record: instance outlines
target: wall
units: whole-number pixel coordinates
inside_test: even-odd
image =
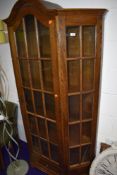
[[[12,63],[10,50],[9,43],[5,44],[1,44],[0,47],[0,63],[5,71],[6,74],[8,78],[9,82],[8,81],[9,85],[9,100],[18,104],[19,104],[19,103],[16,87],[14,75]],[[8,17],[13,6],[16,1],[17,0],[0,0],[0,19],[4,19]],[[23,124],[22,119],[20,108],[20,107],[19,105],[18,116],[18,126],[19,136],[22,140],[26,141],[25,132],[24,133],[24,128]]]
[[[66,0],[54,0],[54,2],[59,4],[65,8],[105,8],[109,10],[105,18],[104,25],[104,29],[103,56],[102,71],[101,88],[101,92],[99,114],[99,125],[98,129],[97,146],[97,151],[99,148],[99,143],[103,141],[109,143],[112,141],[116,141],[117,139],[117,107],[117,81],[116,77],[117,73],[117,60],[116,56],[117,44],[117,33],[116,35],[117,27],[116,19],[117,17],[117,1],[115,0],[88,0],[90,1],[84,0],[74,0],[70,1]],[[6,45],[0,45],[0,63],[4,68],[7,74],[9,79],[10,89],[10,94],[9,99],[12,101],[18,102],[17,92],[16,89],[14,77],[11,60],[10,52],[9,48],[9,44],[4,44]],[[15,2],[15,0],[0,0],[0,17],[1,19],[6,18],[9,14],[12,7]],[[18,122],[20,138],[24,140],[25,140],[25,135],[24,133],[21,115],[19,115],[19,119]],[[52,2],[53,2],[53,0],[48,0]]]
[[[3,68],[7,76],[9,85],[9,100],[18,104],[19,104],[19,102],[17,92],[15,81],[13,69],[11,58],[10,47],[9,48],[9,43],[5,44],[1,44],[0,47],[0,64]],[[26,140],[25,133],[24,134],[24,129],[22,119],[20,108],[19,106],[18,110],[19,108],[18,113],[18,127],[19,135],[22,140]]]

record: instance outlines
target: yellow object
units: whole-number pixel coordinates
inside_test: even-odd
[[[4,31],[0,31],[0,44],[7,42],[6,41],[6,36]]]
[[[3,31],[4,29],[4,24],[2,20],[0,20],[0,31]]]
[[[0,44],[6,43],[7,41],[7,39],[5,31],[5,25],[3,21],[1,19],[0,22]]]

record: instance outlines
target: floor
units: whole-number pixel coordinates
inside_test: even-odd
[[[19,159],[23,159],[29,162],[29,155],[27,145],[26,143],[20,140],[21,148],[23,149],[20,149]],[[6,167],[4,171],[0,171],[0,175],[6,175],[6,170],[10,162],[9,163],[9,158],[7,157],[9,157],[7,152],[6,151],[4,147],[2,150],[4,159],[5,167]],[[28,171],[27,175],[48,175],[40,171],[35,168],[30,167],[29,172]]]

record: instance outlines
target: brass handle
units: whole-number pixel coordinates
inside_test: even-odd
[[[57,98],[58,98],[58,94],[55,94],[54,97]]]
[[[52,24],[53,21],[51,20],[50,19],[48,23],[50,24],[48,25]]]

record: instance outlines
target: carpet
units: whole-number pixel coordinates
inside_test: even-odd
[[[20,141],[21,148],[20,151],[18,158],[18,159],[22,159],[27,161],[30,162],[29,159],[30,161],[29,154],[27,144],[27,143],[21,140]],[[4,146],[2,149],[3,157],[5,165],[5,167],[6,167],[4,171],[0,171],[0,175],[6,175],[6,171],[8,166],[10,162],[8,154]],[[40,171],[35,168],[32,168],[31,165],[27,174],[28,175],[47,175],[47,174]],[[14,151],[16,149],[14,146]]]

